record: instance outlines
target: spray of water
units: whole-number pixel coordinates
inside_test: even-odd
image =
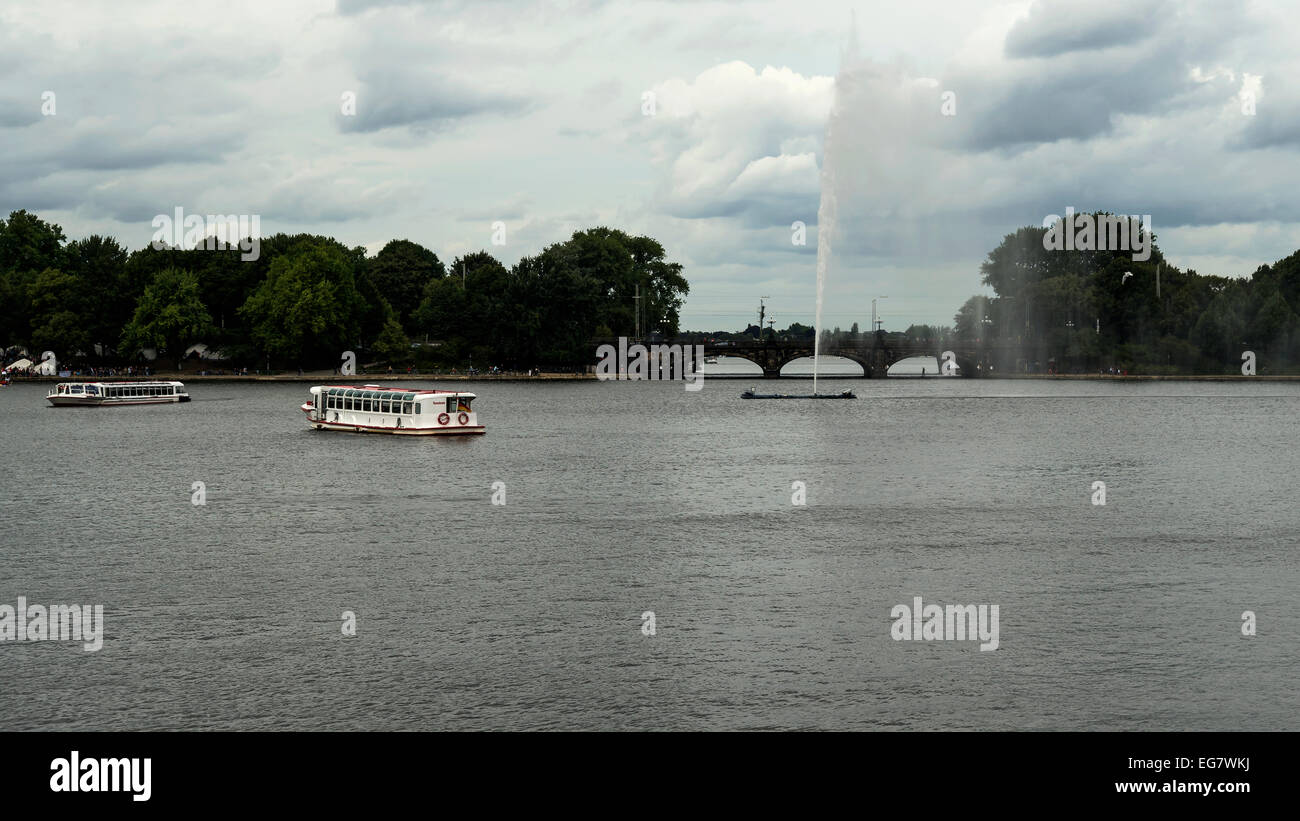
[[[824,285],[831,255],[831,245],[836,216],[836,200],[831,145],[835,120],[834,111],[831,112],[826,131],[821,178],[821,190],[818,217],[815,332],[813,373],[814,377],[813,391],[816,395],[822,336],[822,318]]]
[[[858,53],[855,17],[851,17],[849,41],[841,55],[841,68],[836,79],[831,110],[828,116],[823,148],[823,158],[820,179],[820,198],[818,212],[818,229],[815,330],[813,374],[814,378],[813,393],[817,393],[818,374],[822,339],[822,319],[824,286],[831,259],[832,240],[836,226],[837,212],[834,141],[837,121],[839,117],[841,90],[846,81],[846,69],[858,60]]]

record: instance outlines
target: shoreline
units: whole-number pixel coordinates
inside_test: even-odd
[[[414,381],[572,381],[595,380],[594,374],[540,374],[532,377],[524,375],[405,374],[359,374],[348,376],[315,373],[258,375],[211,374],[205,375],[181,372],[163,373],[146,376],[40,376],[14,376],[13,383],[93,382],[98,381],[146,382],[155,381],[210,382],[278,382],[324,384],[377,384],[381,382]]]
[[[304,383],[319,384],[378,384],[384,382],[422,381],[487,382],[528,382],[601,381],[593,374],[486,375],[444,374],[363,374],[344,376],[328,374],[214,375],[179,373],[157,373],[150,376],[13,376],[13,383],[40,383],[108,381],[139,382],[172,380],[186,382]],[[996,376],[969,377],[975,380],[1113,381],[1130,382],[1157,381],[1254,381],[1277,382],[1300,381],[1300,375],[1157,375],[1135,374],[1122,375],[1100,374],[1005,374]],[[795,374],[769,379],[760,374],[702,374],[703,379],[746,380],[765,383],[793,380],[812,380],[812,374]],[[963,379],[963,377],[944,377],[933,375],[908,374],[886,377],[885,380],[908,380]],[[852,374],[820,374],[819,378],[825,380],[879,381]]]

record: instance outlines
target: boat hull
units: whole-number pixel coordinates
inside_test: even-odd
[[[365,424],[355,421],[331,421],[313,418],[313,409],[307,404],[300,408],[306,415],[306,420],[309,427],[316,430],[326,430],[359,433],[369,433],[411,436],[431,436],[480,435],[485,433],[485,427],[480,425],[466,425],[452,424],[428,427],[379,425]]]
[[[428,436],[479,435],[485,433],[485,426],[450,426],[431,428],[396,428],[392,427],[309,421],[309,426],[316,430],[327,430],[358,433],[369,433],[411,436]]]
[[[73,406],[107,406],[111,407],[133,405],[158,404],[169,404],[188,401],[188,397],[148,397],[107,399],[82,396],[68,396],[46,396],[52,406],[58,407]]]
[[[750,391],[746,391],[741,394],[741,398],[746,399],[856,399],[856,395],[849,391],[838,394],[759,394]]]

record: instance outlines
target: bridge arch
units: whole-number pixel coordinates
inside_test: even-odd
[[[853,378],[863,378],[867,376],[866,366],[856,359],[838,354],[828,354],[822,353],[819,375],[826,377]],[[813,354],[791,358],[781,367],[781,376],[800,376],[811,375],[812,371]],[[796,363],[807,363],[800,366],[800,370],[794,371],[786,370]],[[856,373],[850,369],[854,365],[859,369]],[[828,366],[835,369],[828,372]],[[801,369],[807,367],[806,371]]]

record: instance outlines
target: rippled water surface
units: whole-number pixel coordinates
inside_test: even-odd
[[[675,383],[477,383],[477,407],[488,434],[472,439],[417,439],[310,431],[301,420],[305,385],[192,383],[190,405],[50,409],[39,384],[0,388],[0,603],[102,603],[105,644],[92,653],[71,642],[0,642],[0,729],[1283,729],[1300,730],[1300,613],[1297,608],[1300,462],[1292,436],[1300,386],[1274,383],[1136,383],[943,380],[822,380],[821,391],[856,389],[858,401],[741,401],[746,382],[712,379],[696,394]],[[919,595],[929,604],[999,604],[1000,648],[982,653],[974,642],[892,641],[890,609]],[[1241,635],[1244,610],[1258,614],[1258,636]],[[1091,504],[1093,481],[1107,483],[1107,505]],[[344,610],[356,612],[357,636],[341,634]],[[206,483],[207,506],[191,505],[193,482]],[[806,482],[807,505],[791,504],[793,482]],[[642,612],[655,611],[656,636],[642,635]],[[505,483],[506,505],[490,504],[496,481]],[[775,389],[807,391],[812,384],[790,379]]]

